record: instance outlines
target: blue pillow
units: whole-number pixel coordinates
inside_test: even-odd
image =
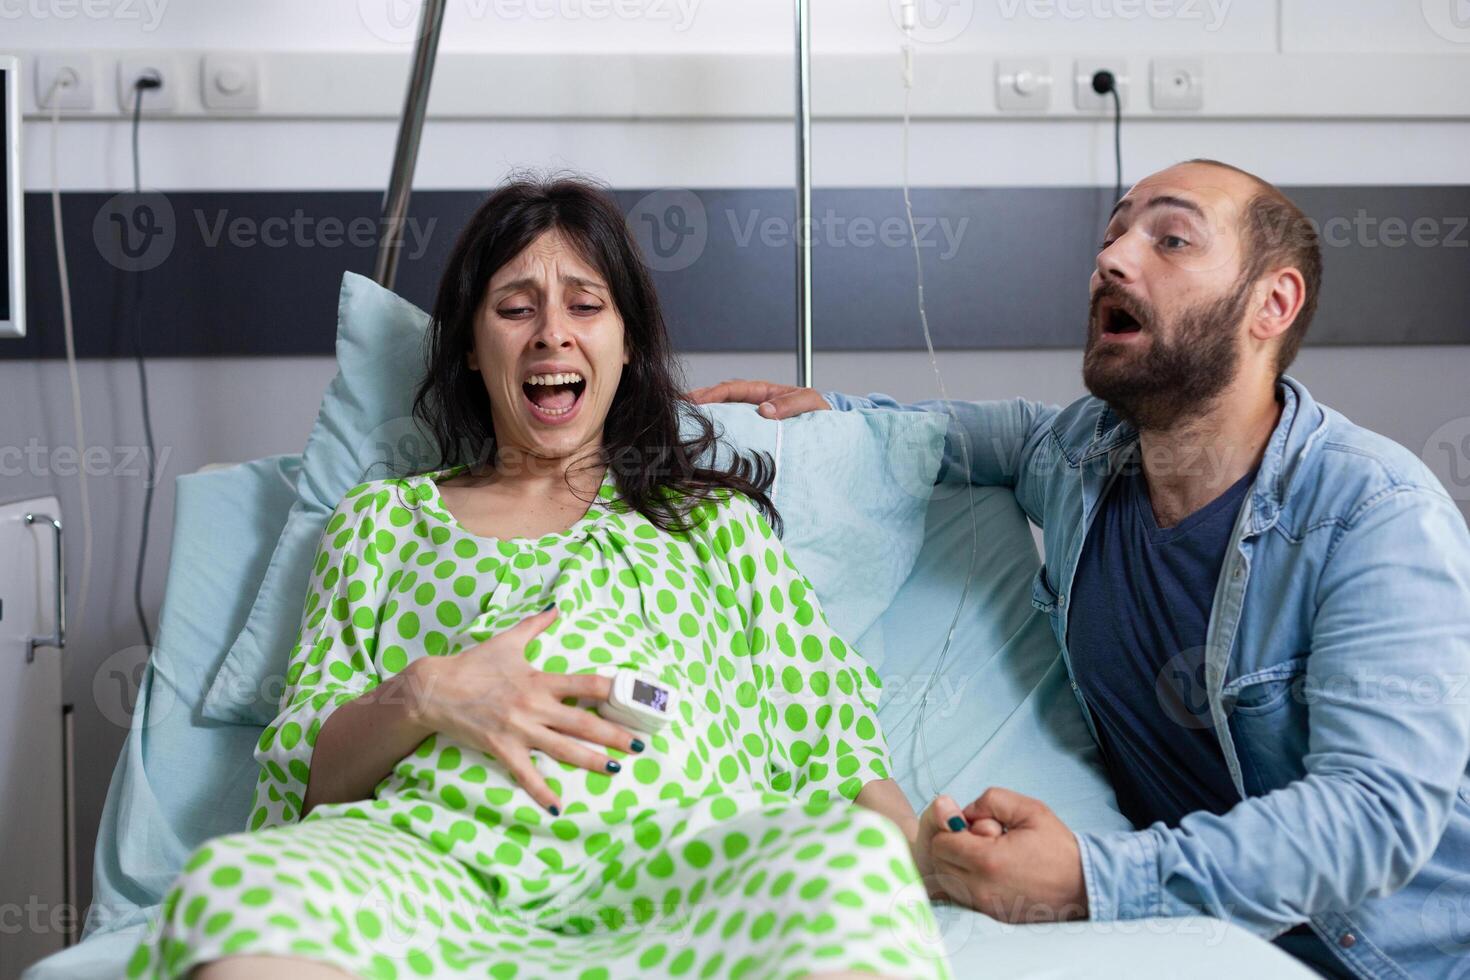
[[[771,497],[783,523],[782,541],[800,570],[810,579],[834,631],[852,641],[868,630],[886,609],[912,570],[923,542],[926,511],[939,466],[947,420],[944,415],[882,411],[822,411],[779,422],[762,418],[752,405],[705,405],[722,439],[716,458],[724,461],[732,451],[769,453],[777,463]]]
[[[264,726],[277,714],[287,659],[298,637],[311,564],[328,517],[350,488],[362,482],[428,471],[436,462],[431,441],[411,416],[412,397],[423,372],[427,314],[366,278],[347,272],[340,292],[336,349],[339,371],[328,387],[304,451],[294,502],[248,617],[217,672],[202,708],[206,718]],[[780,423],[762,419],[751,406],[709,406],[726,446],[770,452],[778,460],[773,499],[784,521],[784,541],[798,567],[810,579],[836,631],[853,639],[866,630],[890,603],[913,566],[922,543],[926,507],[939,466],[947,419],[934,414],[882,412],[821,412]]]

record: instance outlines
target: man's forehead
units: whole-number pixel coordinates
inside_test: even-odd
[[[1250,177],[1223,168],[1197,164],[1187,164],[1169,168],[1141,180],[1127,193],[1115,212],[1131,217],[1145,210],[1168,207],[1194,212],[1214,226],[1233,227],[1244,204],[1257,191]]]

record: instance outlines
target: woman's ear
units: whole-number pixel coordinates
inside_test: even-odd
[[[479,369],[474,349],[472,346],[466,353],[467,365],[470,370],[474,371],[478,371]]]

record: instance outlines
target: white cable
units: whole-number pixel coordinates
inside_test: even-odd
[[[960,442],[971,531],[971,548],[965,581],[936,664],[920,698],[915,730],[915,747],[923,763],[930,786],[928,798],[933,799],[942,790],[935,775],[925,736],[927,712],[933,688],[941,672],[971,588],[978,549],[978,531],[971,474],[972,470],[969,440],[950,399],[938,364],[928,320],[924,296],[923,267],[911,201],[909,168],[910,157],[911,99],[914,78],[912,33],[915,21],[914,0],[904,0],[902,7],[902,24],[906,38],[903,46],[904,64],[904,109],[902,127],[902,180],[903,198],[915,259],[918,311],[927,351],[938,385],[941,397]]]
[[[62,72],[47,91],[46,102],[51,106],[50,149],[51,204],[61,298],[63,324],[74,420],[74,431],[79,462],[78,481],[82,511],[83,556],[77,598],[73,606],[72,623],[81,625],[88,595],[93,545],[92,515],[87,483],[86,454],[82,406],[76,358],[68,263],[66,258],[60,199],[59,154],[60,102],[58,92],[72,84],[71,78]]]
[[[783,434],[784,429],[780,420],[776,420],[777,427],[776,431],[774,457],[774,472],[769,493],[770,498],[774,503],[776,499],[782,464]]]

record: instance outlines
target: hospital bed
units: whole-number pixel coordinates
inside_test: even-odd
[[[172,552],[157,644],[144,675],[126,742],[116,767],[101,820],[95,862],[94,905],[83,941],[31,967],[25,980],[117,977],[187,855],[204,839],[242,829],[257,769],[251,752],[261,728],[207,720],[199,709],[222,658],[242,626],[293,501],[300,456],[285,454],[178,477]],[[1126,829],[1076,705],[1046,618],[1030,605],[1030,583],[1039,563],[1027,522],[1008,490],[978,489],[974,501],[985,545],[925,725],[934,778],[963,803],[993,783],[1044,799],[1075,829]],[[1311,975],[1270,944],[1218,920],[1198,918],[1012,927],[960,908],[940,908],[941,936],[957,976],[1008,977],[1305,977]],[[915,679],[929,676],[958,601],[969,554],[966,493],[940,493],[929,503],[923,548],[897,598],[856,642],[886,681],[880,712],[905,792],[921,808],[928,774],[914,757]]]
[[[928,505],[922,548],[903,588],[856,644],[885,680],[879,713],[901,785],[917,810],[926,805],[932,782],[965,803],[991,785],[1002,785],[1046,801],[1074,830],[1127,830],[1075,701],[1047,618],[1031,605],[1031,584],[1039,563],[1029,524],[1008,489],[980,488],[972,492],[937,492]],[[210,720],[200,710],[223,659],[244,624],[292,506],[303,457],[296,453],[207,468],[178,478],[172,551],[157,641],[140,686],[130,730],[108,789],[94,861],[94,896],[82,942],[31,966],[23,980],[118,977],[187,856],[205,839],[242,829],[258,769],[252,751],[262,728]],[[1225,922],[1205,917],[1011,926],[958,907],[939,907],[933,949],[948,957],[957,977],[1051,978],[1092,977],[1294,978],[1313,975],[1274,946]],[[384,209],[384,227],[398,228],[405,216],[446,0],[427,0],[423,9]],[[810,207],[810,49],[808,0],[795,0],[797,30],[797,224]],[[797,378],[811,383],[810,243],[797,238]],[[391,289],[399,245],[390,233],[379,248],[373,279]],[[984,544],[967,594],[962,588],[971,565],[971,506]],[[918,739],[920,690],[941,666]],[[952,619],[956,626],[947,657],[941,654]]]

